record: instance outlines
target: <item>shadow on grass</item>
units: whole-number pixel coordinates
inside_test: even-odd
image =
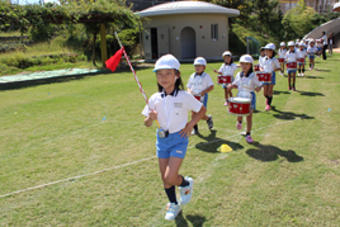
[[[304,75],[306,76],[300,78],[304,79],[302,78],[309,79],[324,79],[324,77],[318,76],[308,75]]]
[[[297,90],[298,93],[300,93],[300,95],[309,96],[326,96],[322,93],[316,92],[302,91]]]
[[[279,119],[286,120],[295,120],[296,118],[305,119],[313,119],[315,118],[306,114],[298,114],[291,112],[286,112],[278,110],[274,105],[272,108],[272,111],[276,112],[278,114],[273,114],[274,117]]]
[[[241,144],[225,140],[216,136],[216,130],[211,130],[211,131],[210,135],[206,137],[200,134],[196,135],[199,137],[207,141],[208,142],[201,142],[195,145],[196,148],[205,152],[213,153],[217,153],[218,152],[217,150],[222,144],[226,144],[230,146],[234,151],[237,150],[242,149],[243,147]]]
[[[331,70],[327,69],[325,69],[315,68],[315,71],[324,72],[331,72]]]
[[[202,227],[204,222],[206,221],[206,218],[204,216],[198,215],[187,215],[186,218],[191,222],[192,226],[197,227]],[[185,227],[189,226],[188,222],[187,221],[183,216],[183,212],[182,212],[175,218],[176,226],[181,227]]]
[[[284,91],[274,90],[273,94],[275,95],[286,94],[290,94],[290,92],[288,91]]]
[[[290,150],[285,151],[275,146],[271,145],[264,145],[257,142],[253,142],[255,143],[251,144],[257,148],[251,148],[246,151],[247,155],[257,160],[265,162],[278,160],[279,156],[286,158],[288,162],[300,162],[304,160],[305,159],[294,152],[296,151]]]

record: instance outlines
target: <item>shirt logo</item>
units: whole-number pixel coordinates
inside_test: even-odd
[[[174,107],[177,108],[182,108],[183,107],[183,103],[178,103],[174,102]]]
[[[176,153],[181,154],[183,154],[183,151],[177,150],[176,149]]]

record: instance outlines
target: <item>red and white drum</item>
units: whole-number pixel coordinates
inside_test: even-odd
[[[260,66],[261,65],[257,64],[255,65],[254,66],[254,70],[255,72],[260,71]]]
[[[232,76],[229,75],[225,76],[220,75],[219,77],[218,75],[218,84],[228,84],[232,82]]]
[[[285,59],[283,58],[278,58],[279,63],[284,63]]]
[[[263,82],[267,82],[269,83],[271,82],[271,78],[272,74],[267,72],[256,72],[256,76],[257,76],[259,81]]]
[[[303,58],[299,58],[296,60],[300,63],[304,63],[305,61],[305,59]]]
[[[287,68],[290,69],[296,69],[297,67],[297,62],[288,62],[287,64]]]
[[[251,101],[249,98],[233,97],[229,99],[229,106],[228,104],[229,112],[232,114],[239,116],[245,116],[249,115],[251,106]]]

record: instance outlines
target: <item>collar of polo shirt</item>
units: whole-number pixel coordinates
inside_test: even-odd
[[[177,96],[178,93],[178,89],[174,89],[174,91],[168,95],[172,96]],[[161,97],[164,98],[169,94],[165,94],[167,93],[163,90],[161,93]]]

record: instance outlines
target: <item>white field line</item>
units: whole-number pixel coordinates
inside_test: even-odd
[[[49,186],[54,185],[65,182],[76,180],[81,178],[100,174],[101,173],[110,171],[122,168],[136,164],[150,160],[156,158],[155,156],[152,156],[145,158],[134,161],[128,162],[124,164],[114,166],[100,170],[91,173],[83,174],[66,178],[55,181],[26,188],[18,190],[1,195],[0,194],[0,198],[3,198],[22,193],[42,188]],[[290,123],[300,119],[296,119],[290,121],[277,123],[271,126],[266,126],[255,129],[252,131],[259,131],[263,129],[270,128],[277,125]],[[240,133],[236,134],[228,137],[223,139],[231,139],[240,136]],[[208,142],[205,144],[208,144],[220,141],[220,139],[216,139]],[[187,149],[194,148],[194,145],[191,146]]]
[[[53,185],[65,182],[71,181],[85,177],[91,176],[95,175],[114,170],[122,168],[136,164],[150,160],[156,157],[153,156],[151,157],[149,157],[130,162],[128,162],[124,164],[114,166],[100,170],[90,173],[74,176],[66,178],[51,182],[26,188],[11,192],[6,194],[0,195],[0,198],[3,198],[18,194],[29,191],[42,188]]]

